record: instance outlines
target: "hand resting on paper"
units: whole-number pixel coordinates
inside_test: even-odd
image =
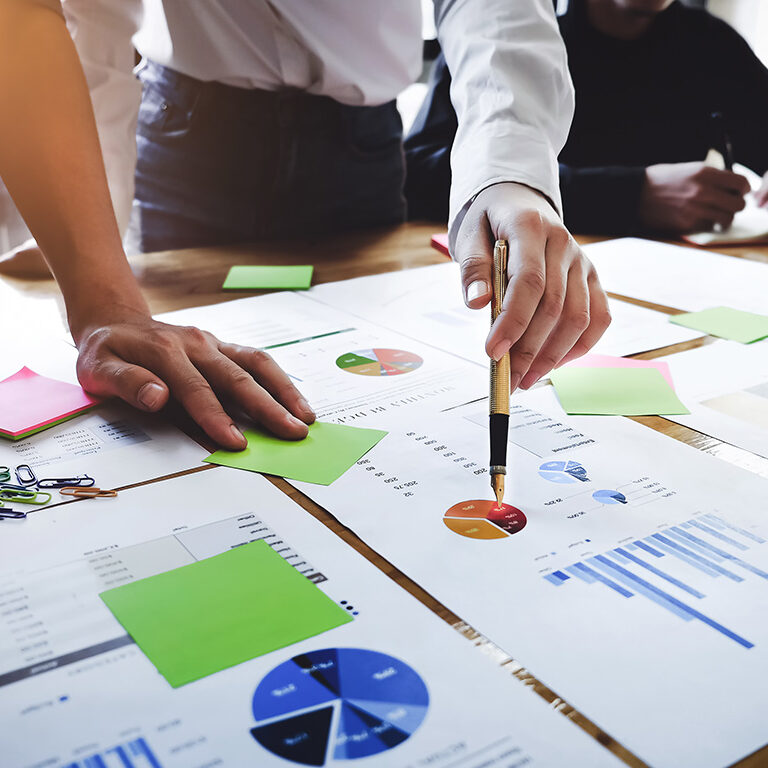
[[[646,168],[644,185],[640,195],[639,212],[640,223],[649,230],[679,234],[709,231],[717,224],[724,228],[729,227],[736,213],[745,207],[745,197],[750,191],[749,181],[743,176],[732,172],[711,167],[702,162],[681,163],[653,165]]]
[[[492,256],[495,239],[506,239],[509,243],[508,269],[509,281],[502,313],[494,324],[486,343],[487,354],[497,360],[509,350],[512,391],[519,385],[527,389],[554,367],[586,353],[599,339],[610,323],[608,303],[594,268],[564,226],[555,210],[543,195],[524,185],[515,183],[500,183],[487,188],[476,197],[460,226],[455,247],[455,255],[461,266],[465,302],[470,308],[478,309],[487,305],[492,297]]]
[[[192,327],[173,326],[153,320],[148,314],[126,308],[118,313],[113,306],[107,315],[108,321],[102,324],[90,322],[72,330],[80,352],[77,367],[79,380],[87,391],[102,396],[117,396],[141,410],[153,412],[163,409],[171,395],[182,405],[205,432],[221,446],[230,450],[242,450],[246,445],[246,440],[222,405],[221,398],[230,401],[241,411],[268,430],[285,439],[302,439],[308,433],[307,426],[316,419],[313,411],[289,378],[264,351],[221,342],[211,334]]]

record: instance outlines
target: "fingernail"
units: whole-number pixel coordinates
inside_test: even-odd
[[[241,431],[233,424],[230,427],[231,434],[238,442],[245,447],[247,445],[247,441],[245,437]]]
[[[466,296],[467,294],[467,301],[470,302],[475,300],[485,295],[489,292],[489,284],[484,280],[478,280],[473,282],[468,286]]]
[[[142,386],[138,393],[137,398],[140,403],[147,409],[153,410],[159,406],[165,394],[164,388],[155,382],[149,382]]]
[[[492,356],[494,360],[499,361],[509,350],[512,344],[506,339],[498,343],[492,352]]]
[[[300,427],[305,428],[308,426],[304,422],[298,419],[289,413],[287,416],[287,421],[291,426],[296,427]]]
[[[315,412],[304,397],[300,397],[298,403],[299,407],[309,416],[314,417],[316,416]]]

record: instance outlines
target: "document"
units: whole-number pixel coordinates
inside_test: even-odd
[[[389,435],[332,487],[297,485],[382,555],[463,619],[479,629],[557,693],[654,768],[717,768],[730,764],[768,742],[757,681],[768,675],[768,523],[765,513],[768,481],[624,418],[563,417],[551,386],[512,396],[506,504],[498,511],[489,486],[487,408],[475,403],[432,418],[402,417],[388,421]]]
[[[703,250],[666,244],[637,238],[622,238],[584,246],[584,250],[596,268],[604,289],[620,295],[643,300],[682,311],[696,311],[723,305],[756,313],[765,313],[768,290],[768,265],[733,256],[729,256]]]
[[[349,423],[372,414],[380,414],[405,409],[445,409],[485,396],[488,390],[487,367],[473,365],[460,357],[349,313],[307,298],[307,294],[284,292],[160,315],[162,321],[196,325],[227,341],[265,349],[294,381],[322,420]]]
[[[485,352],[485,342],[490,326],[490,309],[472,310],[466,307],[462,299],[459,267],[455,262],[353,279],[314,286],[306,295],[331,306],[336,307],[380,325],[487,367],[488,358]],[[593,350],[603,354],[628,355],[663,347],[702,336],[700,332],[679,328],[670,328],[667,316],[662,313],[617,300],[609,299],[613,322]]]
[[[223,468],[212,469],[124,492],[106,516],[96,504],[82,503],[71,514],[52,509],[55,519],[31,518],[0,536],[0,627],[0,714],[0,751],[7,766],[64,765],[68,767],[187,768],[191,766],[348,766],[357,759],[371,767],[502,768],[517,766],[616,768],[623,764],[533,692],[500,667],[262,477]],[[123,630],[97,595],[105,589],[238,549],[250,542],[263,542],[290,564],[351,619],[337,628],[173,689]]]
[[[9,467],[12,474],[15,467],[21,464],[28,464],[38,479],[74,478],[83,475],[91,476],[99,488],[112,489],[194,468],[200,465],[208,452],[175,427],[167,423],[160,417],[138,411],[125,404],[113,401],[98,406],[94,410],[17,442],[0,441],[0,464]],[[51,503],[68,500],[53,489]]]
[[[718,342],[664,358],[669,365],[675,380],[678,392],[691,411],[690,415],[668,416],[671,420],[764,457],[768,458],[768,341],[747,345],[723,341]]]

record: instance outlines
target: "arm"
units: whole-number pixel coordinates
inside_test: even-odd
[[[311,422],[311,411],[285,375],[263,353],[222,343],[195,329],[178,328],[153,321],[123,252],[111,203],[94,120],[81,66],[61,15],[52,9],[52,0],[4,0],[0,5],[0,87],[5,107],[0,113],[0,174],[43,251],[64,295],[71,330],[80,351],[78,375],[85,388],[99,395],[116,395],[147,411],[162,409],[172,392],[211,437],[224,446],[235,449],[244,447],[244,440],[215,396],[212,386],[278,434],[287,437],[304,437],[307,429],[291,412]]]
[[[486,342],[487,353],[497,359],[509,351],[513,386],[528,387],[556,365],[586,352],[598,340],[610,321],[607,300],[593,268],[562,224],[556,158],[566,139],[573,111],[573,93],[567,66],[565,48],[558,31],[551,0],[439,0],[434,4],[438,33],[453,80],[450,94],[458,116],[458,129],[452,155],[453,183],[451,195],[449,230],[453,253],[461,265],[466,304],[474,309],[487,305],[491,295],[491,256],[494,239],[503,238],[510,242],[510,282],[504,307]]]

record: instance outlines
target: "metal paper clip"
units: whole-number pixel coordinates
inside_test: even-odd
[[[72,496],[82,498],[102,498],[117,497],[117,490],[103,490],[97,487],[65,487],[58,490],[63,495]]]
[[[25,504],[44,505],[49,503],[52,497],[50,493],[37,491],[32,489],[14,489],[6,487],[0,487],[0,500],[5,501],[11,501]],[[45,500],[40,500],[42,497],[46,497]]]
[[[47,478],[38,480],[36,484],[39,489],[50,489],[70,487],[93,487],[95,483],[95,479],[85,474],[81,476],[66,478]]]
[[[31,467],[27,464],[21,464],[16,467],[15,472],[18,483],[25,487],[36,483],[37,479]]]
[[[7,508],[2,508],[0,511],[0,520],[7,519],[25,519],[27,516],[27,512],[20,510],[14,510]]]
[[[0,466],[0,483],[11,479],[11,472],[9,466]]]

